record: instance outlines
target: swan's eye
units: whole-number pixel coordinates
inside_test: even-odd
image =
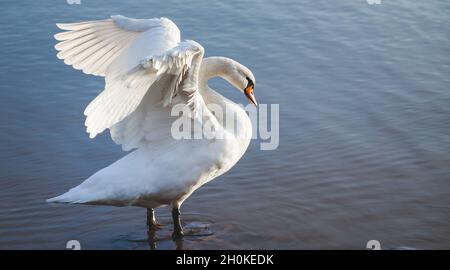
[[[254,82],[248,77],[246,77],[248,84],[248,86],[253,85],[254,85]]]
[[[252,90],[250,91],[253,92],[254,86],[254,82],[248,77],[246,77],[247,81],[247,84],[246,88],[247,92],[248,90]]]

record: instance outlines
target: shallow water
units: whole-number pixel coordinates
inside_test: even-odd
[[[449,1],[382,1],[382,5],[368,5],[365,0],[331,1],[226,1],[219,3],[208,1],[178,4],[174,1],[114,1],[82,0],[82,5],[69,5],[64,1],[21,1],[4,0],[1,4],[3,14],[0,18],[0,75],[0,249],[64,249],[68,239],[80,240],[83,249],[150,249],[145,228],[145,210],[137,208],[53,205],[46,204],[44,199],[60,194],[125,154],[104,133],[92,142],[85,133],[83,111],[85,106],[104,86],[101,78],[85,75],[66,66],[55,57],[53,34],[57,31],[54,23],[99,19],[115,14],[141,18],[166,16],[175,21],[182,31],[183,38],[196,40],[205,47],[207,55],[224,55],[235,59],[252,69],[257,79],[255,92],[260,103],[280,103],[280,145],[276,151],[261,151],[259,141],[253,141],[244,157],[230,172],[199,189],[184,204],[182,210],[185,225],[195,222],[210,224],[211,235],[187,236],[179,249],[364,249],[368,240],[379,240],[383,248],[407,247],[421,249],[450,249],[450,62]],[[156,248],[173,249],[178,246],[169,239],[171,224],[169,208],[156,211],[165,229],[157,233]],[[222,81],[215,80],[214,87],[237,102],[246,101]]]

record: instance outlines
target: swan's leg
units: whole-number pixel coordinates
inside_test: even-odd
[[[181,239],[183,236],[183,232],[180,219],[180,212],[179,208],[175,208],[175,206],[172,210],[172,215],[174,227],[174,231],[173,232],[172,237],[174,240]]]
[[[161,225],[157,223],[154,212],[154,209],[152,208],[147,208],[147,221],[148,229],[151,230],[157,230],[161,228]]]

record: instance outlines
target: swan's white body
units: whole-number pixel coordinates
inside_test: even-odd
[[[61,41],[55,47],[61,52],[57,55],[68,64],[89,74],[105,76],[105,90],[89,104],[85,112],[87,116],[86,125],[91,138],[108,128],[114,141],[122,146],[124,150],[135,150],[121,159],[94,174],[78,186],[59,196],[48,200],[48,202],[137,206],[152,208],[170,204],[176,209],[196,189],[232,168],[245,152],[251,139],[252,132],[250,119],[242,108],[208,87],[207,82],[210,77],[221,76],[238,88],[245,87],[245,81],[241,81],[240,75],[254,78],[249,70],[230,59],[219,57],[203,58],[204,49],[194,41],[180,41],[180,32],[174,23],[167,19],[136,20],[113,15],[112,19],[74,24],[57,25],[64,30],[70,30],[54,36]],[[192,114],[186,117],[197,125],[203,126],[207,122],[213,125],[215,132],[222,134],[223,138],[174,139],[171,133],[172,123],[179,117],[171,116],[171,108],[177,104],[185,104]],[[231,110],[235,113],[237,121],[235,128],[231,130],[220,117],[214,116],[208,108],[208,104],[215,104],[226,110]]]

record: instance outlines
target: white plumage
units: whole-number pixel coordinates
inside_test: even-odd
[[[85,109],[87,131],[92,139],[106,129],[110,130],[112,139],[126,150],[135,150],[116,162],[94,174],[78,186],[59,196],[48,200],[48,202],[93,204],[105,204],[119,206],[137,206],[152,208],[170,204],[176,209],[198,187],[229,170],[246,151],[251,137],[251,122],[243,109],[208,87],[207,82],[210,77],[220,76],[244,93],[255,104],[253,93],[254,76],[247,68],[229,58],[213,57],[203,59],[204,48],[194,41],[181,41],[179,28],[167,18],[138,20],[114,15],[110,19],[68,24],[57,24],[59,28],[67,31],[54,35],[59,42],[55,47],[59,52],[57,56],[67,64],[86,73],[105,77],[105,88]],[[222,139],[175,139],[171,132],[172,123],[180,117],[171,115],[171,109],[178,104],[186,106],[192,114],[182,115],[201,128],[207,122],[212,123],[215,132],[223,134]],[[212,113],[209,108],[212,103],[231,111],[238,117],[235,131],[226,126],[225,120]]]

